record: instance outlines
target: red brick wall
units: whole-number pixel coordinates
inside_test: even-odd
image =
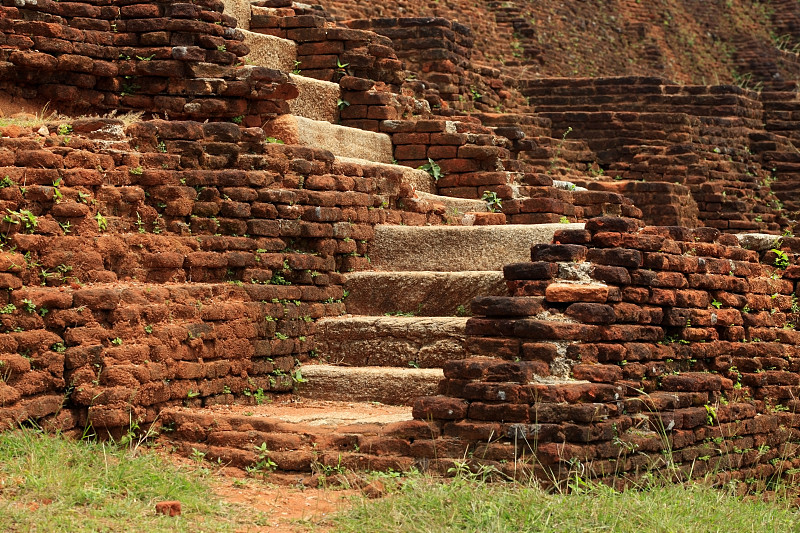
[[[125,126],[119,119],[79,119],[66,124],[50,124],[48,137],[14,125],[2,129],[0,140],[0,244],[0,323],[0,427],[30,418],[65,429],[91,424],[95,429],[117,430],[135,421],[152,421],[163,406],[252,401],[256,392],[267,397],[292,390],[295,362],[313,357],[315,320],[344,313],[342,272],[368,266],[367,248],[376,223],[441,224],[444,212],[398,210],[411,193],[398,170],[337,163],[328,151],[264,143],[264,131],[230,124],[154,120]]]
[[[241,66],[238,59],[248,53],[241,33],[235,29],[236,20],[223,14],[223,3],[213,0],[199,4],[159,2],[114,2],[101,6],[86,2],[59,2],[44,0],[17,8],[9,1],[0,9],[0,88],[14,96],[49,101],[56,110],[68,113],[102,113],[131,110],[149,112],[174,119],[226,119],[251,117],[253,123],[288,112],[286,100],[296,97],[297,93],[285,74],[267,69]]]
[[[622,476],[636,477],[671,460],[686,475],[712,474],[717,481],[767,477],[796,467],[800,420],[797,415],[799,335],[794,328],[799,315],[795,293],[800,271],[796,265],[797,239],[783,239],[782,252],[749,250],[739,246],[737,238],[712,228],[640,227],[634,220],[604,218],[589,220],[585,230],[558,231],[552,244],[532,247],[532,262],[505,266],[510,297],[477,298],[467,330],[472,358],[447,363],[440,396],[417,401],[415,418],[436,421],[442,436],[425,444],[442,464],[469,455],[512,475],[524,456],[537,474],[561,477],[571,472],[593,477]]]

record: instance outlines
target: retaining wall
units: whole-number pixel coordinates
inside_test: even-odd
[[[763,479],[796,468],[800,420],[796,414],[799,384],[796,284],[800,275],[796,262],[797,239],[744,241],[758,250],[740,246],[737,238],[712,228],[640,227],[638,222],[620,217],[589,220],[585,230],[558,231],[552,244],[532,247],[532,262],[507,265],[504,270],[510,296],[476,298],[467,330],[471,358],[447,363],[439,396],[419,400],[414,409],[416,419],[434,421],[442,437],[430,440],[431,460],[446,463],[469,457],[513,475],[527,461],[533,471],[543,477],[573,474],[612,479],[618,484],[672,464],[685,475],[701,476],[711,473],[716,481]]]

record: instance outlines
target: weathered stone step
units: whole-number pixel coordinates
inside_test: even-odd
[[[486,202],[482,200],[468,199],[445,196],[424,192],[417,190],[417,198],[433,203],[440,203],[444,205],[448,215],[455,219],[462,220],[463,225],[471,225],[466,223],[467,221],[463,220],[464,213],[488,212],[488,206]]]
[[[464,316],[469,313],[471,299],[478,296],[504,296],[508,294],[502,271],[437,272],[413,271],[411,272],[354,272],[345,275],[345,289],[349,294],[345,301],[348,313],[356,315],[383,315],[396,312],[413,313],[417,316]]]
[[[250,53],[244,58],[245,62],[257,66],[280,70],[286,72],[290,72],[295,69],[296,51],[296,42],[274,36],[250,31],[243,29],[239,29],[245,36],[244,42],[250,49]]]
[[[224,14],[231,16],[237,19],[237,29],[250,30],[250,23],[254,6],[251,6],[250,0],[222,0],[224,7]]]
[[[377,366],[403,368],[440,368],[447,361],[466,357],[465,337],[466,317],[369,316],[346,316],[321,320],[316,324],[315,349],[320,357],[327,362],[355,367]]]
[[[336,123],[338,116],[338,103],[341,93],[339,84],[306,77],[290,73],[290,80],[297,86],[299,93],[298,97],[288,102],[292,114],[309,119]]]
[[[535,244],[550,243],[555,231],[562,229],[582,229],[584,224],[539,224],[533,225],[459,226],[429,226],[419,227],[380,225],[375,227],[375,238],[368,252],[374,269],[386,271],[437,271],[441,272],[487,270],[502,270],[504,265],[516,262],[530,261],[530,249]]]
[[[266,433],[297,433],[299,437],[304,438],[297,430],[301,427],[313,436],[343,429],[353,432],[374,430],[376,426],[383,427],[390,424],[413,420],[410,406],[380,405],[373,403],[317,400],[297,398],[290,402],[280,401],[251,405],[209,406],[204,408],[190,407],[171,407],[164,410],[163,415],[167,421],[177,423],[177,429],[186,424],[198,425],[204,428],[216,428],[220,431],[242,431],[253,430]],[[303,440],[311,448],[311,439]]]
[[[345,163],[351,163],[363,166],[378,167],[388,168],[394,170],[399,170],[403,172],[403,181],[413,187],[417,193],[423,193],[436,194],[436,188],[435,181],[428,173],[423,170],[391,163],[385,163],[362,159],[342,156],[336,158]]]
[[[391,405],[412,405],[415,398],[422,396],[428,396],[436,393],[439,381],[444,377],[440,369],[397,368],[379,367],[349,367],[326,365],[306,365],[301,368],[303,377],[307,382],[298,384],[296,394],[303,397],[321,400],[354,401],[365,401],[378,402]]]
[[[287,144],[297,144],[331,151],[335,156],[361,159],[382,163],[391,163],[393,158],[392,144],[389,136],[385,134],[336,125],[323,121],[310,119],[292,115],[283,115],[268,123],[264,128],[267,135],[281,140]]]

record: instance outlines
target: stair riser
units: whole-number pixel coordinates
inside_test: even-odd
[[[337,123],[338,109],[337,105],[340,97],[341,91],[338,84],[297,76],[292,74],[289,79],[297,86],[299,93],[298,97],[288,102],[292,114],[309,119]]]
[[[224,14],[231,16],[237,19],[237,28],[245,30],[250,30],[251,8],[250,0],[222,0],[224,7]]]
[[[244,42],[250,49],[250,53],[244,58],[248,63],[257,66],[280,70],[284,72],[291,72],[294,68],[296,56],[296,44],[292,41],[268,35],[243,30],[245,38]]]
[[[377,226],[374,240],[369,252],[373,269],[387,271],[438,271],[442,272],[488,270],[500,271],[508,263],[530,261],[530,249],[535,244],[550,243],[555,231],[562,229],[582,229],[584,224],[539,224],[531,225],[452,227],[445,226],[427,227]]]
[[[299,384],[296,394],[301,397],[322,400],[360,402],[377,402],[389,405],[413,405],[415,399],[421,396],[435,395],[438,389],[438,384],[444,376],[439,370],[420,370],[412,372],[392,372],[390,368],[384,373],[370,372],[366,373],[352,368],[341,369],[337,372],[329,372],[331,367],[320,365],[303,366],[303,375],[306,382]]]
[[[329,363],[350,366],[376,366],[406,368],[412,367],[425,368],[440,368],[448,361],[467,357],[464,332],[466,319],[382,318],[377,319],[353,317],[318,321],[315,348],[320,357]]]
[[[322,121],[318,121],[291,115],[283,115],[265,125],[264,129],[267,135],[281,140],[287,144],[297,144],[318,149],[328,150],[336,156],[361,159],[381,163],[392,163],[392,144],[388,135],[335,125]]]
[[[356,315],[378,316],[396,312],[413,313],[417,316],[466,316],[469,312],[471,300],[478,296],[506,296],[507,290],[502,273],[497,271],[454,273],[412,273],[366,272],[353,273],[346,278],[345,289],[349,294],[345,301],[348,313]]]

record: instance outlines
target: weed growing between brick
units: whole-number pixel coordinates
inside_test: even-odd
[[[212,495],[204,469],[187,470],[168,463],[152,453],[132,453],[133,448],[106,442],[78,441],[58,436],[53,437],[32,429],[21,429],[0,434],[0,531],[144,531],[153,532],[192,531],[232,531],[260,522],[260,513],[250,510],[244,513],[235,512]],[[184,515],[172,518],[154,514],[155,503],[164,500],[179,500]]]
[[[657,532],[766,531],[800,531],[800,514],[785,501],[746,501],[729,491],[710,488],[696,483],[681,484],[661,483],[620,493],[604,485],[588,483],[578,480],[572,483],[571,491],[549,493],[534,485],[482,481],[469,476],[461,476],[449,482],[423,477],[412,478],[396,492],[378,501],[363,499],[355,503],[351,511],[335,517],[332,522],[333,532],[421,532],[473,531],[490,532],[611,531],[621,533]]]

